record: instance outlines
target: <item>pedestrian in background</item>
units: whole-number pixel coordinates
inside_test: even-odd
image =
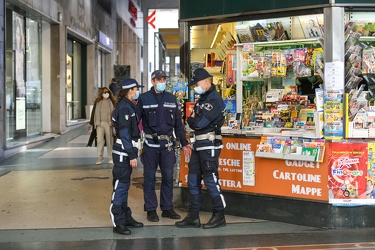
[[[118,90],[118,85],[115,79],[116,78],[112,78],[111,82],[109,86],[109,88],[114,96],[116,97],[114,98],[117,98]]]
[[[160,70],[155,70],[151,76],[151,82],[153,86],[150,90],[140,95],[136,108],[137,115],[141,119],[145,138],[143,146],[141,158],[144,168],[144,210],[147,211],[147,219],[152,222],[159,222],[159,217],[156,212],[158,205],[155,189],[157,168],[160,167],[161,173],[160,202],[160,207],[162,211],[162,217],[166,217],[172,219],[181,219],[180,215],[174,211],[173,201],[173,175],[176,158],[173,143],[174,135],[179,139],[183,147],[185,156],[190,156],[191,148],[189,147],[176,98],[173,94],[165,91],[166,87],[166,75],[164,71]]]
[[[194,91],[200,96],[194,107],[190,116],[187,120],[189,127],[194,130],[194,140],[193,149],[188,166],[188,186],[190,194],[190,203],[187,216],[181,221],[174,223],[178,227],[201,227],[199,215],[202,199],[201,201],[202,178],[211,197],[213,212],[212,216],[208,222],[202,226],[204,229],[220,227],[226,225],[224,210],[226,206],[225,200],[221,191],[218,172],[218,159],[223,147],[221,132],[221,128],[224,122],[224,114],[225,106],[222,98],[211,81],[211,77],[205,69],[200,68],[194,71],[193,79],[189,82],[189,86],[195,86]]]
[[[116,132],[116,139],[114,143],[112,152],[113,156],[114,165],[112,173],[113,175],[113,191],[112,200],[110,208],[110,212],[113,225],[113,232],[120,234],[128,235],[132,233],[127,227],[143,227],[143,223],[136,221],[132,216],[132,212],[128,205],[128,191],[130,187],[131,181],[130,177],[133,169],[137,167],[138,147],[138,141],[140,138],[140,132],[138,128],[139,121],[135,112],[135,107],[133,100],[137,99],[139,95],[138,88],[143,87],[139,85],[137,81],[131,78],[122,80],[121,89],[118,96],[117,105],[112,116],[113,125]]]
[[[116,101],[111,91],[106,87],[99,90],[98,96],[95,101],[92,111],[89,125],[91,128],[96,130],[97,146],[98,159],[95,164],[101,164],[104,160],[103,156],[105,143],[107,147],[108,163],[113,164],[112,155],[113,133],[112,126],[111,117],[114,107]]]

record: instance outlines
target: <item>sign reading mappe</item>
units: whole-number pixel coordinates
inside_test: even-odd
[[[254,157],[256,146],[259,142],[259,139],[232,138],[224,137],[223,140],[224,147],[219,158],[219,171],[220,183],[223,190],[260,194],[264,194],[289,197],[312,200],[328,201],[327,175],[328,171],[327,167],[328,157],[326,153],[323,163],[303,161],[285,160]],[[188,164],[188,160],[181,152],[180,177],[183,186],[187,186]]]

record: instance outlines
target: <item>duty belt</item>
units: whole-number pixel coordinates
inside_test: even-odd
[[[156,148],[160,148],[162,144],[158,141],[161,140],[165,140],[168,142],[164,145],[169,149],[167,150],[172,150],[172,147],[170,147],[174,144],[171,142],[171,138],[172,136],[165,135],[149,134],[144,134],[144,138],[151,139],[153,139],[156,144],[151,143],[146,140],[145,141],[146,145],[147,145],[150,147]]]
[[[116,139],[116,143],[120,144],[122,148],[123,150],[124,148],[124,147],[122,143],[121,139]],[[132,141],[132,146],[138,148],[138,142],[137,142],[133,140]]]
[[[208,132],[210,133],[200,135],[196,135],[194,136],[195,140],[207,140],[214,141],[216,139],[221,140],[222,138],[222,136],[220,135],[215,135],[215,132]]]
[[[159,140],[169,140],[171,136],[165,135],[158,135],[157,138]],[[154,136],[150,134],[144,134],[144,137],[149,139],[153,139],[157,136]]]
[[[127,157],[129,155],[127,153],[114,150],[112,150],[112,153],[116,154],[120,156],[120,162],[123,162],[123,157]]]

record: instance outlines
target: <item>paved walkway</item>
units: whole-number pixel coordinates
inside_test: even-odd
[[[65,134],[57,136],[23,152],[6,159],[0,164],[0,249],[237,249],[260,249],[259,247],[271,246],[275,249],[355,249],[360,248],[375,249],[375,229],[339,230],[327,230],[284,223],[232,216],[227,216],[228,226],[211,230],[197,229],[181,229],[174,226],[175,221],[163,218],[157,223],[148,222],[143,207],[142,184],[142,166],[133,172],[129,201],[135,218],[145,223],[145,227],[132,230],[132,234],[128,236],[113,234],[108,209],[112,190],[111,183],[111,165],[106,163],[95,165],[97,157],[96,148],[85,148],[89,135],[84,126],[80,126]],[[180,206],[178,186],[176,187],[174,203],[177,211],[184,217],[186,210]],[[209,219],[210,213],[201,212],[202,223]],[[362,244],[353,245],[352,243],[367,242],[366,245]],[[160,176],[158,176],[157,189],[160,185]],[[332,245],[337,243],[345,243],[345,245]]]

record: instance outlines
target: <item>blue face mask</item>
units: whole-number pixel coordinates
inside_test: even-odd
[[[195,87],[194,90],[197,94],[201,95],[205,93],[207,91],[203,89],[202,90],[201,86],[197,86],[199,87]]]
[[[136,95],[131,99],[136,100],[139,98],[139,91],[136,91]]]
[[[164,92],[166,88],[166,83],[158,83],[156,86],[156,90],[159,92]]]

